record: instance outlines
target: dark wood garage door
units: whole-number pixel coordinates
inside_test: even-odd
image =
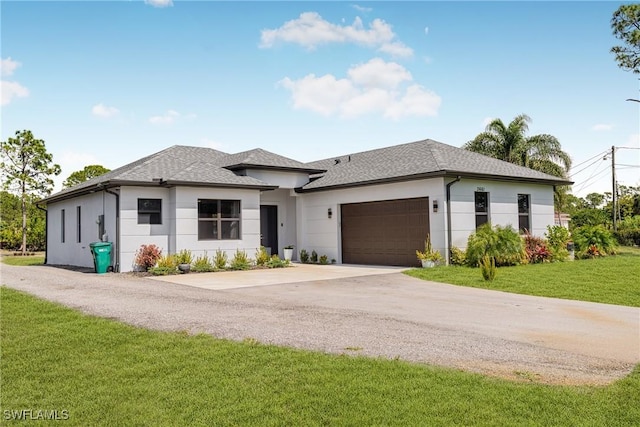
[[[429,230],[429,198],[416,198],[341,205],[342,257],[343,263],[404,266],[415,266],[419,264],[414,251],[424,248],[424,241]]]

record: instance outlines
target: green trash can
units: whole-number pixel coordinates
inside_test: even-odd
[[[106,273],[110,265],[111,259],[111,252],[112,242],[92,242],[90,246],[93,257],[95,270],[97,274],[101,274]]]

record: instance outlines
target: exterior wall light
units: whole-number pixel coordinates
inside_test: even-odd
[[[436,213],[438,212],[438,202],[437,200],[433,200],[433,212]]]
[[[329,219],[333,218],[332,217],[332,208],[328,208],[327,214]]]

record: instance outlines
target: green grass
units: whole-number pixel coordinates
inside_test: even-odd
[[[496,278],[493,282],[484,282],[479,268],[441,266],[429,269],[414,269],[406,271],[408,275],[422,279],[438,282],[531,295],[640,307],[640,249],[632,248],[621,248],[618,255],[588,260],[577,260],[572,262],[537,264],[498,268]]]
[[[68,411],[68,426],[188,425],[192,426],[227,425],[426,425],[629,426],[640,425],[640,366],[626,378],[606,387],[556,386],[514,382],[446,369],[389,360],[329,355],[258,344],[250,337],[242,343],[216,339],[206,335],[189,336],[185,333],[154,332],[83,314],[6,288],[1,288],[1,349],[0,368],[2,376],[1,402],[2,415],[23,409]]]
[[[19,266],[23,266],[40,265],[44,264],[44,256],[37,255],[25,256],[3,255],[2,258],[2,262],[9,265]]]

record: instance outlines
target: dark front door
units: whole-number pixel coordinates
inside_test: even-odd
[[[418,265],[416,250],[423,250],[426,236],[429,231],[429,198],[407,199],[349,204],[341,204],[342,238],[342,263],[408,266]]]
[[[267,205],[260,205],[260,221],[261,241],[261,245],[267,248],[270,248],[272,255],[278,255],[278,229],[277,206]]]

